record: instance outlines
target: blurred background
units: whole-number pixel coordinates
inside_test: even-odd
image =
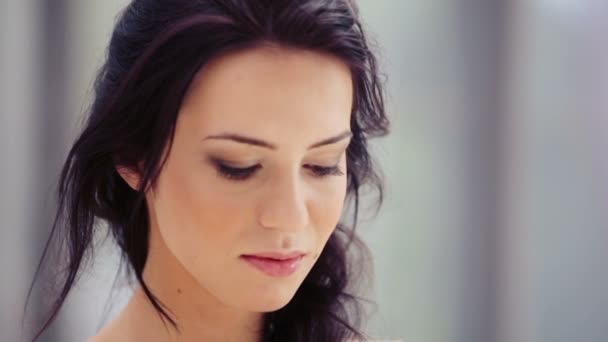
[[[388,107],[393,123],[392,134],[372,146],[386,177],[388,198],[376,219],[363,221],[359,230],[373,251],[376,275],[373,296],[378,306],[367,331],[380,340],[428,342],[608,342],[608,64],[608,2],[599,0],[377,0],[359,0],[362,18],[378,45],[389,92]],[[53,190],[62,163],[91,98],[92,80],[102,61],[116,15],[128,2],[124,0],[0,0],[0,341],[18,341],[22,306],[54,214]],[[42,341],[82,342],[113,316],[128,297],[120,281],[113,285],[118,263],[114,248],[107,246],[99,249],[95,263],[73,292],[52,329]],[[33,307],[49,298],[34,296]]]

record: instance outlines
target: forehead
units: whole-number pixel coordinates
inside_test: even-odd
[[[202,133],[224,131],[252,132],[263,135],[274,135],[280,140],[281,134],[293,137],[306,135],[306,139],[321,138],[349,128],[352,99],[352,80],[350,70],[346,64],[336,57],[312,51],[274,47],[258,47],[218,57],[205,66],[197,73],[183,102],[179,120],[186,122],[189,127]]]

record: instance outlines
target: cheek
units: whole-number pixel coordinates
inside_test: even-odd
[[[245,203],[238,197],[230,196],[224,192],[217,190],[217,180],[211,176],[200,173],[167,169],[165,174],[159,180],[159,195],[156,201],[158,224],[162,236],[170,250],[189,268],[206,260],[222,260],[220,254],[224,256],[231,253],[235,248],[234,243],[240,234],[239,227],[247,226],[240,222],[243,216],[237,214],[245,208]]]
[[[346,177],[340,177],[332,181],[324,187],[316,191],[313,201],[314,204],[309,207],[311,219],[313,222],[313,226],[316,230],[317,234],[317,241],[319,248],[319,253],[334,230],[340,218],[343,209],[346,190]]]

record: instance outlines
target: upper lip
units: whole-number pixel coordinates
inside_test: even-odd
[[[251,254],[247,254],[243,256],[251,256],[263,258],[267,258],[279,260],[285,260],[292,259],[305,255],[305,253],[301,251],[295,251],[291,252],[266,252]]]

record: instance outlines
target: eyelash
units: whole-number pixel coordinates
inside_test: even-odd
[[[253,175],[261,166],[257,165],[245,168],[239,168],[231,167],[221,163],[217,163],[216,165],[219,175],[230,180],[237,181],[243,181],[247,179]],[[315,165],[308,165],[308,168],[312,170],[315,176],[315,177],[322,178],[334,175],[339,176],[344,174],[342,170],[337,166],[327,167]]]

